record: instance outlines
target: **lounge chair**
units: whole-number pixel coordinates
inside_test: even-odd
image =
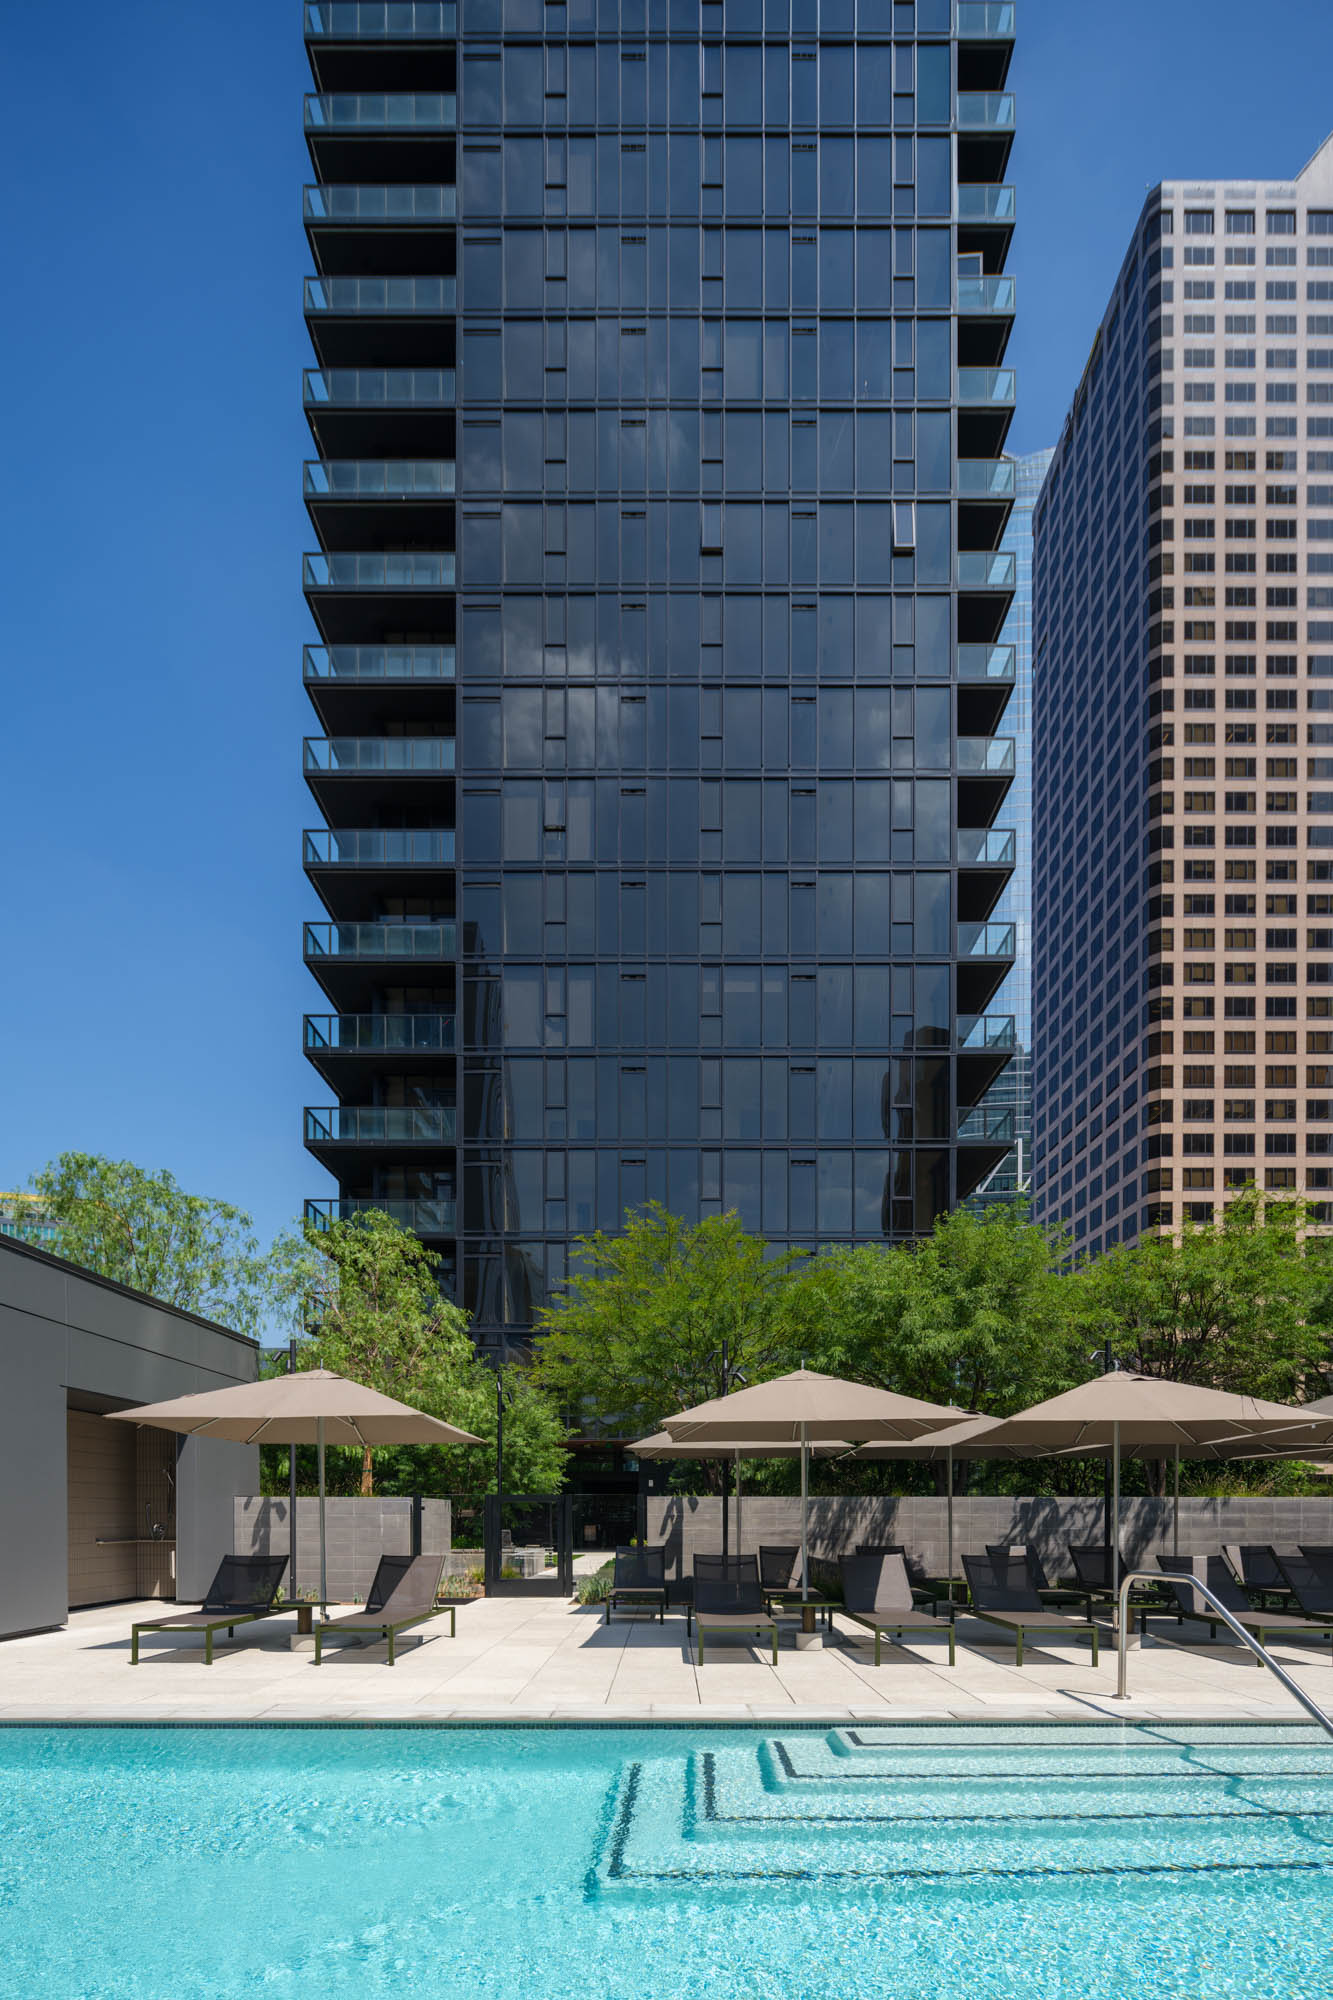
[[[1103,1593],[1073,1587],[1051,1585],[1037,1550],[1028,1544],[986,1545],[986,1556],[992,1560],[1007,1563],[1010,1557],[1023,1559],[1028,1579],[1044,1605],[1055,1608],[1065,1605],[1081,1605],[1086,1618],[1090,1618],[1094,1599],[1100,1600]]]
[[[760,1545],[758,1552],[759,1580],[767,1600],[783,1600],[793,1595],[800,1596],[800,1585],[796,1572],[800,1553],[799,1544],[787,1545]]]
[[[618,1546],[615,1553],[612,1585],[605,1599],[605,1623],[609,1624],[612,1610],[627,1606],[656,1610],[660,1622],[664,1622],[667,1599],[665,1572],[665,1548]]]
[[[1307,1619],[1318,1620],[1333,1614],[1333,1561],[1322,1563],[1303,1551],[1299,1554],[1272,1552],[1275,1565],[1288,1590],[1290,1603]]]
[[[381,1556],[363,1609],[355,1614],[315,1626],[314,1664],[322,1664],[322,1644],[331,1637],[373,1636],[387,1641],[389,1666],[395,1665],[395,1644],[398,1633],[448,1611],[451,1637],[456,1634],[456,1607],[435,1605],[445,1559],[434,1553],[415,1556]]]
[[[1277,1609],[1288,1609],[1292,1593],[1289,1585],[1285,1582],[1273,1549],[1267,1545],[1223,1544],[1221,1552],[1235,1579],[1247,1593],[1258,1599],[1261,1609],[1267,1598],[1274,1597],[1278,1600]]]
[[[1110,1553],[1104,1544],[1069,1545],[1069,1554],[1079,1589],[1087,1596],[1089,1618],[1094,1603],[1115,1608],[1119,1592],[1111,1577]],[[1130,1601],[1138,1610],[1146,1603],[1150,1608],[1163,1609],[1168,1608],[1161,1591],[1151,1584],[1136,1583],[1131,1585]],[[1118,1559],[1118,1573],[1122,1581],[1125,1572],[1139,1566],[1127,1561],[1122,1552]]]
[[[225,1631],[230,1638],[237,1626],[254,1622],[287,1608],[274,1602],[289,1560],[288,1556],[232,1555],[223,1559],[199,1611],[138,1622],[132,1626],[130,1664],[139,1664],[140,1635],[147,1632],[196,1631],[204,1634],[204,1664],[212,1665],[215,1633]]]
[[[931,1607],[933,1613],[940,1604],[952,1608],[953,1600],[946,1594],[942,1595],[929,1581],[920,1563],[910,1555],[903,1544],[870,1543],[855,1545],[855,1557],[860,1558],[895,1556],[902,1558],[914,1599],[918,1605],[925,1604]]]
[[[1283,1612],[1256,1610],[1232,1574],[1229,1564],[1219,1556],[1158,1556],[1157,1561],[1167,1580],[1168,1586],[1185,1616],[1207,1623],[1212,1640],[1223,1623],[1207,1600],[1197,1596],[1190,1583],[1192,1577],[1204,1582],[1240,1626],[1265,1646],[1267,1634],[1292,1641],[1308,1638],[1326,1638],[1333,1642],[1333,1613],[1310,1619]],[[1149,1611],[1140,1613],[1140,1632],[1146,1632]]]
[[[940,1631],[940,1619],[916,1606],[902,1553],[845,1558],[840,1562],[845,1616],[874,1632],[874,1665],[881,1665],[881,1636],[886,1631],[899,1640],[904,1632]],[[947,1623],[950,1667],[956,1665],[956,1632],[952,1618]]]
[[[767,1606],[755,1556],[695,1555],[694,1560],[694,1618],[697,1629],[698,1663],[703,1665],[705,1631],[726,1635],[767,1632],[771,1635],[773,1665],[778,1663],[778,1627]]]
[[[1025,1636],[1029,1633],[1058,1635],[1067,1638],[1090,1637],[1094,1667],[1099,1661],[1099,1630],[1091,1618],[1079,1620],[1046,1608],[1028,1579],[1026,1559],[1010,1555],[1003,1563],[997,1559],[965,1555],[962,1560],[972,1602],[963,1614],[978,1617],[1013,1633],[1016,1644],[1016,1666],[1022,1667]]]

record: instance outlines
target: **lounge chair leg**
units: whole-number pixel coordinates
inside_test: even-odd
[[[951,1620],[949,1626],[949,1663],[952,1668],[956,1665],[956,1626]]]
[[[451,1638],[456,1637],[456,1607],[452,1605],[449,1606],[450,1620],[450,1634]]]
[[[139,1626],[132,1627],[130,1665],[139,1664]]]
[[[388,1645],[388,1651],[387,1664],[391,1666],[395,1665],[395,1633],[393,1628],[389,1628],[387,1635]]]
[[[611,1606],[609,1595],[604,1604],[604,1624],[609,1625]]]
[[[1023,1662],[1023,1634],[1020,1628],[1016,1635],[1016,1667],[1021,1669]]]
[[[322,1627],[317,1624],[314,1629],[314,1664],[321,1665],[322,1651]]]
[[[876,1626],[874,1634],[874,1664],[877,1668],[881,1663],[881,1634],[880,1629]]]
[[[213,1630],[210,1626],[205,1633],[205,1653],[204,1664],[212,1666],[213,1660]]]
[[[1099,1660],[1099,1634],[1098,1629],[1094,1624],[1091,1635],[1092,1655],[1092,1666],[1097,1667]]]
[[[775,1669],[778,1665],[778,1629],[775,1623],[772,1630],[772,1662]]]
[[[700,1627],[698,1633],[698,1663],[701,1667],[704,1662],[704,1648],[702,1628]]]

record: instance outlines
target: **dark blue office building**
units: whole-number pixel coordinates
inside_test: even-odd
[[[307,1048],[337,1103],[306,1112],[307,1144],[337,1178],[342,1209],[388,1205],[441,1251],[485,1342],[522,1331],[566,1270],[573,1239],[654,1198],[689,1218],[730,1209],[777,1241],[909,1238],[968,1194],[1008,1150],[1010,1112],[973,1110],[1010,1055],[1013,1027],[985,1011],[1013,960],[1013,926],[989,920],[1013,865],[1013,834],[992,829],[1013,772],[1012,744],[997,734],[1012,684],[1012,652],[997,643],[1014,587],[1014,558],[1001,550],[1015,468],[1001,456],[1015,389],[1003,358],[1012,321],[1009,62],[1015,9],[985,0],[621,0],[467,0],[459,7],[419,3],[306,6],[311,62],[308,319],[318,358],[305,392],[318,457],[305,472],[315,537],[305,585],[320,636],[305,670],[322,733],[306,744],[306,767],[324,825],[306,834],[307,867],[331,921],[307,927],[307,956],[331,1009],[306,1021]]]

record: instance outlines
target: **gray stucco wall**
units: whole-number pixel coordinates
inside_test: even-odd
[[[0,1236],[0,1406],[6,1434],[0,1456],[0,1638],[64,1623],[67,1616],[66,1410],[70,1407],[105,1411],[256,1378],[258,1347],[229,1330],[98,1278],[13,1239]],[[177,1592],[184,1600],[198,1595],[231,1545],[233,1496],[258,1484],[258,1451],[211,1440],[183,1440],[177,1463]]]
[[[413,1500],[398,1496],[342,1497],[326,1499],[327,1577],[330,1595],[344,1602],[364,1599],[381,1555],[411,1553]],[[290,1506],[287,1498],[250,1495],[234,1500],[234,1545],[237,1553],[284,1553],[290,1551]],[[300,1496],[297,1502],[297,1588],[301,1595],[317,1590],[319,1583],[319,1526],[317,1497]],[[451,1547],[451,1501],[425,1497],[421,1502],[421,1552],[446,1555]]]
[[[1098,1498],[996,1498],[980,1496],[954,1499],[954,1554],[981,1553],[989,1542],[1035,1544],[1050,1575],[1069,1574],[1068,1544],[1101,1544],[1103,1537],[1102,1501]],[[900,1542],[929,1574],[944,1574],[947,1554],[946,1501],[941,1497],[817,1498],[810,1501],[810,1548],[812,1556],[830,1558],[852,1553],[857,1542]],[[1215,1553],[1224,1542],[1261,1543],[1289,1549],[1303,1543],[1333,1544],[1333,1494],[1296,1499],[1184,1498],[1180,1506],[1180,1553]],[[653,1497],[647,1499],[647,1539],[666,1544],[668,1575],[690,1576],[693,1554],[721,1549],[721,1501],[716,1498]],[[1121,1503],[1121,1547],[1126,1558],[1134,1562],[1172,1548],[1171,1501],[1136,1498]],[[742,1500],[742,1549],[753,1553],[762,1544],[796,1544],[800,1537],[800,1499],[756,1497]],[[737,1548],[733,1502],[730,1547]]]

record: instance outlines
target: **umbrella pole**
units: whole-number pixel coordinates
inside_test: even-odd
[[[316,1423],[317,1439],[320,1552],[320,1592],[323,1603],[321,1615],[325,1615],[323,1607],[327,1605],[325,1476],[325,1423],[321,1416]]]
[[[1180,1494],[1180,1448],[1178,1442],[1175,1447],[1173,1523],[1173,1556],[1179,1555],[1179,1516]]]
[[[735,1455],[735,1483],[736,1551],[739,1556],[742,1552],[742,1485],[740,1467],[740,1455],[738,1450]]]
[[[1120,1426],[1118,1421],[1112,1425],[1113,1435],[1112,1509],[1110,1520],[1110,1571],[1113,1591],[1119,1589],[1120,1552],[1119,1545],[1120,1511]]]
[[[801,1464],[801,1563],[802,1601],[804,1606],[809,1597],[808,1554],[808,1451],[806,1435],[806,1425],[802,1423],[800,1430]]]
[[[947,1519],[947,1572],[948,1594],[951,1601],[953,1596],[954,1554],[954,1466],[953,1449],[951,1445],[947,1449],[946,1515]]]
[[[727,1556],[729,1549],[729,1505],[730,1483],[730,1466],[723,1456],[721,1471],[721,1545],[723,1557]]]

